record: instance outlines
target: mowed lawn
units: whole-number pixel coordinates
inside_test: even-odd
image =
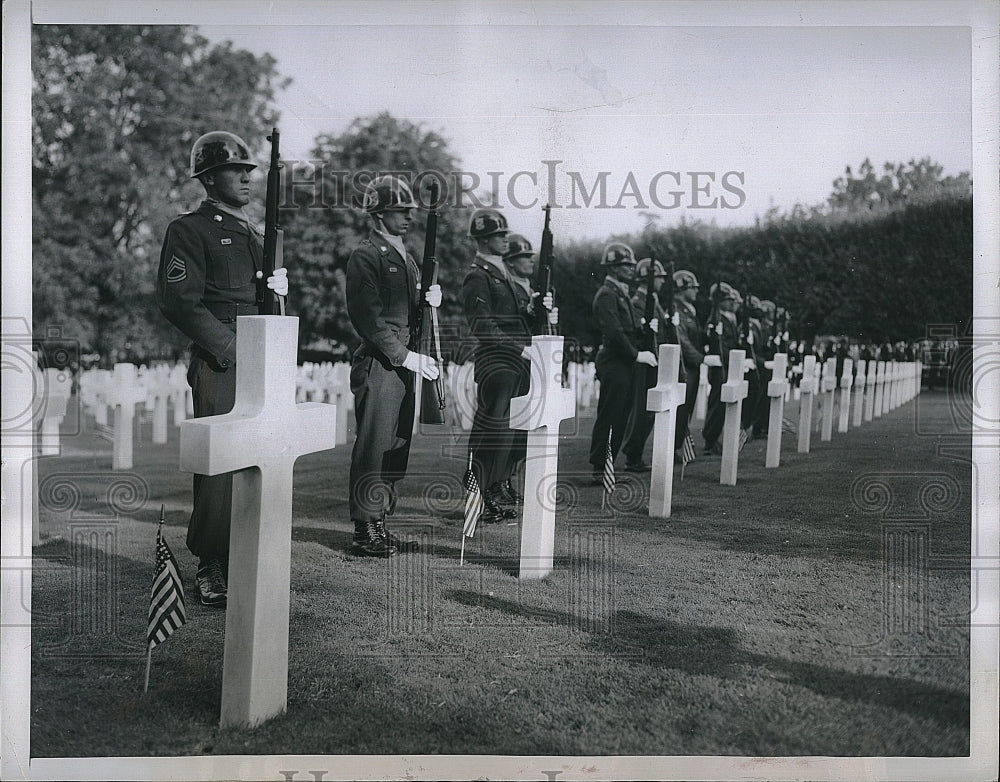
[[[782,467],[765,470],[762,439],[743,449],[737,487],[718,485],[720,459],[701,457],[675,478],[672,519],[652,520],[645,514],[649,475],[624,475],[606,510],[601,510],[601,489],[590,486],[586,455],[592,418],[565,423],[561,446],[554,573],[541,580],[517,579],[519,528],[516,522],[479,528],[460,562],[464,435],[444,433],[417,438],[393,529],[423,542],[420,553],[379,560],[352,557],[346,496],[350,445],[299,459],[295,475],[287,713],[253,729],[218,728],[225,612],[198,606],[190,589],[196,563],[184,545],[191,477],[177,471],[177,429],[167,445],[151,445],[148,422],[139,433],[132,472],[111,472],[110,445],[94,436],[92,424],[64,440],[63,455],[40,460],[41,534],[32,583],[31,755],[37,757],[233,754],[343,754],[963,756],[969,752],[970,441],[955,433],[947,395],[926,391],[919,399],[824,443],[815,432],[810,455],[797,454],[795,434],[785,433]],[[185,581],[188,622],[154,651],[149,693],[143,695],[145,623],[160,503],[166,507],[166,534]],[[795,402],[785,412],[797,421]]]

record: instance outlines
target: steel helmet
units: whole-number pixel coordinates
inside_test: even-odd
[[[776,312],[776,306],[774,302],[770,300],[760,300],[760,309],[765,315],[765,316],[773,318]]]
[[[507,234],[509,230],[507,220],[498,210],[489,208],[476,209],[471,216],[469,228],[469,236],[476,239],[489,237],[498,234]]]
[[[673,276],[675,291],[681,291],[693,288],[700,288],[699,283],[696,276],[691,272],[687,270],[677,270]]]
[[[710,293],[713,300],[722,301],[735,301],[740,302],[742,300],[739,294],[732,286],[725,282],[720,282],[717,284],[713,284],[710,289]]]
[[[657,260],[654,261],[649,258],[644,258],[638,261],[636,269],[636,275],[644,280],[648,272],[650,263],[654,263],[654,276],[659,277],[666,277],[667,273],[661,263]]]
[[[361,207],[370,214],[375,214],[388,210],[403,210],[419,207],[409,186],[403,178],[391,175],[384,175],[375,179],[366,186]]]
[[[508,237],[508,251],[504,256],[504,260],[512,260],[519,257],[533,256],[534,252],[530,241],[523,236],[518,234],[510,234]]]
[[[635,254],[631,247],[623,243],[611,243],[605,247],[602,255],[601,266],[614,266],[623,264],[636,263]]]
[[[194,178],[223,165],[241,165],[249,169],[257,168],[257,164],[253,159],[248,146],[240,137],[232,133],[224,131],[212,131],[201,136],[195,141],[192,147],[190,159],[191,177]]]

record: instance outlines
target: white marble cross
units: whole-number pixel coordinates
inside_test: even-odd
[[[810,355],[804,357],[802,368],[803,373],[799,388],[800,392],[800,404],[798,434],[798,453],[809,453],[812,430],[813,403],[813,397],[818,389],[818,384],[815,376],[816,362],[816,356]]]
[[[188,401],[193,396],[186,377],[186,367],[182,364],[175,364],[170,370],[168,378],[168,384],[171,402],[173,409],[173,424],[177,426],[188,417]]]
[[[527,349],[531,363],[530,386],[527,395],[511,399],[510,428],[528,431],[524,477],[519,574],[521,579],[540,579],[551,573],[553,566],[556,485],[558,465],[559,422],[574,417],[576,397],[574,389],[562,387],[561,380],[564,337],[542,335],[533,337],[531,345]]]
[[[887,363],[884,361],[877,361],[877,371],[875,385],[874,410],[874,418],[880,418],[885,410],[885,399],[887,372]]]
[[[867,370],[865,386],[864,414],[864,421],[869,422],[873,421],[873,416],[876,388],[876,368],[877,362],[874,360],[869,360],[867,364]]]
[[[857,370],[854,381],[853,408],[853,419],[852,423],[855,428],[860,427],[862,423],[863,411],[863,407],[865,399],[866,378],[867,364],[866,360],[859,360]]]
[[[840,386],[841,390],[838,427],[838,433],[847,433],[850,411],[851,389],[853,381],[853,360],[849,358],[845,358],[843,366],[842,375],[840,379]]]
[[[147,411],[152,410],[152,443],[157,444],[165,444],[168,440],[167,434],[168,422],[168,398],[171,392],[169,385],[169,371],[165,366],[152,369],[146,374],[146,393],[145,406]]]
[[[127,470],[133,468],[133,445],[135,404],[146,400],[146,391],[138,382],[137,369],[135,365],[128,363],[116,363],[108,386],[107,401],[114,408],[112,470]]]
[[[42,378],[45,400],[39,425],[39,455],[60,455],[60,433],[59,428],[65,416],[71,392],[72,379],[68,369],[45,368]]]
[[[787,353],[776,353],[772,362],[772,377],[767,386],[767,394],[770,398],[768,433],[766,452],[765,467],[770,468],[778,467],[780,463],[783,416],[785,397],[789,384],[786,377],[787,367]]]
[[[693,419],[699,421],[704,421],[707,414],[707,398],[709,394],[708,365],[702,363],[699,368],[699,387],[694,406]]]
[[[234,472],[228,592],[222,689],[221,726],[256,724],[284,711],[287,699],[288,643],[293,467],[297,457],[335,446],[336,410],[324,403],[295,403],[298,318],[278,316],[240,316],[237,329],[236,400],[231,413],[184,421],[180,431],[180,469],[208,476]]]
[[[659,347],[657,384],[647,391],[647,410],[655,413],[650,484],[649,516],[659,518],[669,518],[671,514],[676,419],[678,408],[685,402],[686,384],[678,381],[680,365],[680,345],[664,344]]]
[[[821,441],[828,441],[832,440],[833,412],[837,384],[836,371],[836,358],[832,357],[825,360],[821,382],[822,414],[822,422]]]
[[[748,396],[748,381],[744,379],[745,350],[731,350],[729,354],[728,377],[721,387],[721,402],[725,404],[725,413],[720,474],[720,484],[729,485],[736,485],[738,465],[742,402]]]

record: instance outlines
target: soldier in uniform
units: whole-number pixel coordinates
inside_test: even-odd
[[[749,294],[741,305],[742,313],[741,321],[740,346],[744,351],[751,367],[745,376],[748,383],[748,394],[741,408],[741,426],[749,440],[753,439],[755,420],[758,406],[766,397],[761,372],[763,368],[762,351],[765,341],[765,334],[760,317],[762,312],[760,299],[755,295]]]
[[[511,234],[507,236],[508,244],[508,251],[503,257],[504,263],[512,279],[519,307],[527,313],[532,313],[538,294],[532,287],[532,276],[534,272],[536,256],[529,240],[520,234]],[[523,496],[513,485],[512,478],[526,454],[527,430],[513,430],[513,443],[507,478],[501,482],[496,494],[499,504],[520,504],[523,500]],[[521,396],[529,392],[530,383],[528,375],[523,375],[521,384],[513,396]],[[548,312],[548,323],[554,326],[558,324],[558,309],[551,305]]]
[[[192,388],[195,418],[230,413],[236,397],[236,333],[238,316],[256,314],[264,295],[287,295],[287,276],[282,268],[263,281],[263,236],[243,210],[250,200],[250,172],[256,165],[245,142],[233,133],[214,131],[197,138],[191,150],[191,177],[199,179],[207,196],[195,211],[178,216],[168,226],[162,246],[156,282],[157,305],[166,318],[193,341],[187,379]],[[221,606],[226,604],[231,518],[232,475],[194,476],[193,510],[188,527],[187,546],[199,561],[195,582],[197,596],[203,605]]]
[[[776,305],[771,300],[758,300],[757,315],[760,323],[761,341],[756,347],[757,374],[760,380],[761,389],[755,409],[753,420],[753,432],[755,436],[766,436],[769,428],[770,406],[770,397],[766,394],[767,387],[773,376],[773,371],[765,366],[766,362],[773,360],[775,354],[778,350],[774,332],[775,328]]]
[[[469,235],[477,242],[477,253],[463,281],[462,294],[465,315],[476,342],[474,355],[477,402],[469,439],[472,469],[479,486],[483,488],[484,509],[479,521],[490,523],[517,516],[516,511],[501,506],[517,502],[519,497],[509,483],[516,458],[514,430],[510,429],[510,400],[528,388],[531,366],[525,351],[531,340],[530,318],[533,294],[527,296],[523,286],[515,281],[503,259],[510,251],[508,222],[497,209],[484,208],[475,210],[470,220]],[[543,305],[551,309],[551,296],[547,294]]]
[[[352,452],[349,498],[350,514],[355,527],[352,551],[360,556],[388,557],[400,551],[416,551],[417,542],[402,540],[386,529],[385,516],[393,513],[396,503],[396,482],[405,476],[415,415],[415,376],[435,380],[440,372],[433,359],[416,352],[416,326],[420,304],[420,270],[403,243],[417,204],[407,183],[397,176],[382,176],[366,187],[362,206],[372,219],[372,231],[349,256],[346,272],[346,296],[349,319],[362,340],[352,357],[351,390],[355,397],[356,439]],[[441,291],[438,285],[429,286],[422,297],[433,307],[441,306]]]
[[[636,362],[653,368],[658,364],[652,352],[639,349],[640,324],[634,313],[629,293],[629,283],[633,278],[637,263],[633,249],[624,243],[611,243],[603,250],[601,264],[607,271],[604,282],[595,295],[592,306],[596,323],[602,335],[602,344],[598,351],[595,363],[597,378],[600,384],[597,414],[592,432],[589,455],[594,485],[601,485],[610,431],[612,460],[616,457],[624,438],[633,399],[633,369]]]
[[[724,409],[721,399],[721,388],[728,374],[729,351],[738,348],[740,340],[736,313],[741,301],[739,293],[728,283],[721,281],[711,286],[710,293],[714,305],[712,315],[707,326],[706,338],[708,347],[706,361],[709,367],[709,380],[710,386],[705,423],[703,429],[706,455],[721,455],[723,449],[718,441],[724,422]]]
[[[646,409],[647,390],[657,385],[657,368],[640,364],[632,369],[636,380],[633,386],[633,402],[622,448],[626,460],[625,471],[630,472],[645,472],[651,468],[643,460],[645,445],[653,426],[655,414]],[[634,316],[640,326],[646,325],[655,336],[653,353],[656,354],[655,346],[666,340],[666,334],[659,333],[666,330],[666,318],[661,320],[657,315],[661,310],[658,295],[667,274],[661,263],[644,257],[637,264],[634,277],[638,284],[631,300]],[[649,295],[654,296],[653,317],[649,324],[645,323],[646,302]],[[650,263],[654,264],[654,289],[651,294],[646,290]]]
[[[702,332],[698,322],[695,304],[699,287],[699,283],[696,276],[688,270],[679,270],[674,272],[674,301],[677,323],[675,328],[679,345],[681,349],[682,379],[686,384],[685,402],[682,410],[678,410],[678,420],[682,415],[685,424],[684,432],[679,424],[676,428],[677,434],[676,447],[680,447],[681,442],[687,431],[687,427],[694,412],[700,379],[700,368],[704,360]]]

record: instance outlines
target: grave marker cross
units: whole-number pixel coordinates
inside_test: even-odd
[[[232,523],[221,708],[221,726],[256,724],[285,710],[287,696],[288,646],[293,464],[298,456],[335,447],[336,409],[324,403],[295,403],[298,318],[278,316],[243,316],[238,319],[236,401],[229,414],[186,420],[180,426],[180,469],[206,475],[233,472]]]
[[[659,346],[657,384],[647,392],[647,410],[655,413],[650,489],[649,513],[650,517],[669,518],[671,513],[674,452],[677,410],[685,402],[686,384],[678,382],[680,359],[680,345],[664,344]]]
[[[558,466],[559,423],[575,414],[575,390],[561,386],[561,375],[564,338],[560,336],[543,335],[533,337],[528,350],[531,363],[529,394],[511,399],[510,424],[511,429],[527,430],[527,441],[523,499],[519,573],[519,578],[543,578],[553,570],[556,485]]]
[[[721,387],[721,402],[726,405],[723,432],[723,449],[720,473],[720,484],[729,485],[736,485],[738,465],[742,402],[748,395],[748,381],[744,379],[745,367],[745,350],[731,350],[729,354],[728,377]]]

